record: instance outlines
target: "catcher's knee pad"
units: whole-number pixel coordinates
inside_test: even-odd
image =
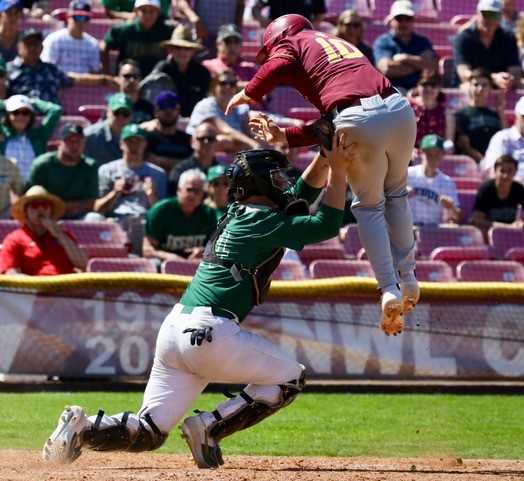
[[[142,419],[137,417],[138,425],[136,430],[131,430],[127,423],[130,413],[128,412],[123,413],[120,420],[103,427],[100,426],[101,422],[104,417],[104,411],[99,411],[95,422],[91,428],[82,433],[82,444],[93,450],[100,451],[127,451],[136,452],[154,450],[161,446],[167,438],[167,434],[161,432],[147,413]],[[145,426],[144,422],[148,425],[149,429]]]
[[[223,410],[226,414],[222,416],[218,409],[212,412],[216,420],[210,431],[211,436],[218,442],[222,439],[238,431],[251,427],[291,403],[302,390],[305,383],[305,374],[303,370],[299,378],[277,386],[262,386],[252,385],[244,390],[237,396],[224,403]]]

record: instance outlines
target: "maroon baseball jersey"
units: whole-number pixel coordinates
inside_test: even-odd
[[[329,112],[337,105],[347,104],[360,98],[385,93],[391,86],[389,80],[381,74],[355,46],[339,38],[329,34],[311,30],[305,30],[284,39],[272,50],[270,57],[244,89],[248,96],[258,101],[266,94],[278,86],[287,85],[294,87],[323,114]],[[304,145],[314,143],[313,139],[305,139],[312,133],[306,128],[305,132],[303,128],[290,128],[285,130],[291,146]]]

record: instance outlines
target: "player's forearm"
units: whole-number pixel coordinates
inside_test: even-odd
[[[317,154],[314,159],[306,168],[301,176],[304,182],[308,185],[314,188],[319,189],[323,188],[326,184],[328,176],[329,170],[329,165],[327,161],[324,157],[319,154]]]

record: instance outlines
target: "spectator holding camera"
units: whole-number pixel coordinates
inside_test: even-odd
[[[23,225],[9,234],[4,239],[0,256],[0,272],[7,274],[20,274],[37,276],[44,275],[56,275],[73,273],[77,270],[85,270],[87,262],[87,255],[77,244],[72,234],[60,226],[57,222],[65,212],[65,206],[62,200],[56,196],[51,194],[42,186],[34,185],[12,207],[12,216]]]
[[[34,159],[47,151],[47,144],[62,115],[62,107],[56,104],[37,99],[31,99],[24,95],[12,95],[3,104],[7,114],[0,124],[0,153],[14,160],[25,182],[28,178],[29,174]],[[36,121],[37,113],[43,116],[38,126]]]

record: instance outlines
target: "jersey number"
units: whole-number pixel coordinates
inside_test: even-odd
[[[320,44],[326,55],[329,63],[335,63],[345,59],[351,59],[363,57],[363,53],[355,47],[350,45],[342,40],[330,38],[329,39],[322,36],[318,36],[314,39]]]

